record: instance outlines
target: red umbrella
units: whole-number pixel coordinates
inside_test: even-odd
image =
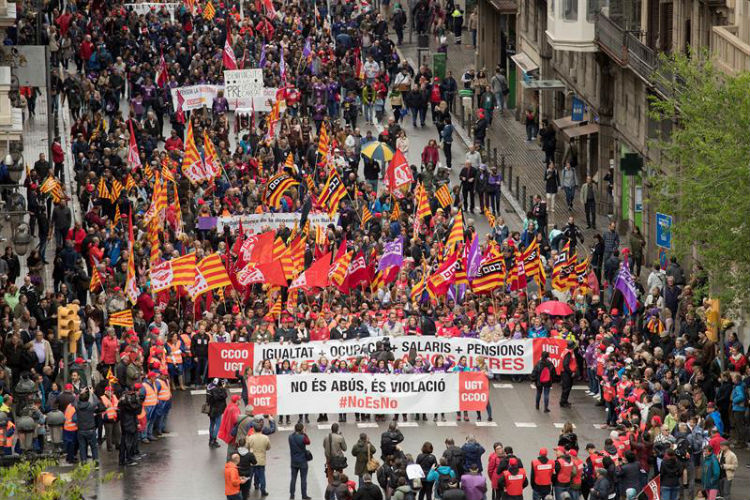
[[[565,316],[572,315],[573,311],[568,304],[558,301],[548,301],[540,304],[536,309],[536,313],[540,314],[545,313],[552,316]]]

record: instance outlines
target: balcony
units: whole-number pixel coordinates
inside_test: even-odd
[[[654,88],[663,95],[667,95],[667,89],[660,85],[655,83],[653,77],[655,72],[659,71],[659,63],[657,53],[642,43],[633,33],[625,30],[606,16],[600,13],[597,17],[595,28],[595,40],[601,50],[609,55],[619,65],[630,69],[645,82]]]
[[[713,26],[711,34],[710,43],[711,51],[718,68],[728,74],[733,75],[743,71],[750,71],[750,45],[742,40],[737,35],[739,30],[738,26]]]

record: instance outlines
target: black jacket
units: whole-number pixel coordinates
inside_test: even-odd
[[[383,495],[381,490],[378,486],[371,482],[365,482],[357,490],[354,494],[353,500],[383,500]]]
[[[136,433],[138,429],[138,415],[140,414],[142,407],[142,401],[138,395],[129,391],[124,394],[120,399],[118,403],[119,414],[121,429],[123,433]]]
[[[227,396],[227,392],[225,388],[220,386],[215,386],[208,391],[206,395],[206,401],[209,405],[209,417],[213,418],[222,415],[227,405],[226,400]]]
[[[381,449],[382,457],[384,458],[390,455],[396,455],[398,451],[395,447],[404,440],[404,437],[400,430],[397,429],[393,431],[388,431],[384,432],[381,436]]]
[[[676,458],[668,458],[663,460],[660,470],[661,484],[664,487],[676,487],[680,486],[682,474],[683,466]]]
[[[620,489],[621,492],[625,492],[628,488],[632,488],[639,492],[642,487],[642,475],[640,471],[640,464],[636,461],[631,463],[627,463],[621,467],[618,468],[616,473]]]
[[[78,428],[79,431],[91,431],[96,430],[96,414],[102,411],[103,407],[97,398],[91,393],[89,401],[78,401],[75,405],[76,411],[75,415]]]

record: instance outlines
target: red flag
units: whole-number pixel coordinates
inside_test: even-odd
[[[644,498],[648,500],[661,500],[660,493],[660,475],[658,475],[649,481],[638,496],[639,499]]]
[[[404,185],[408,185],[414,180],[407,160],[404,155],[400,150],[396,150],[386,169],[386,181],[388,186],[391,191],[394,191]]]
[[[592,291],[594,295],[600,295],[600,288],[598,279],[594,271],[590,270],[587,277],[587,282],[588,286]]]
[[[361,284],[368,285],[371,278],[363,252],[360,249],[360,251],[355,258],[353,258],[349,266],[348,274],[346,284],[348,288],[354,288]]]
[[[222,56],[223,63],[225,70],[236,70],[238,66],[237,67],[237,63],[234,51],[232,47],[232,42],[231,29],[227,21],[227,31],[225,43]]]
[[[165,59],[162,52],[160,59],[159,66],[156,78],[156,83],[159,88],[163,88],[167,85],[169,77],[168,72],[168,67],[166,63]]]
[[[300,288],[305,288],[309,289],[316,288],[326,288],[328,281],[328,274],[330,266],[332,252],[328,252],[310,266],[306,271],[301,274],[293,281],[289,287],[289,290]]]
[[[286,286],[288,285],[282,265],[280,260],[276,260],[266,264],[257,264],[249,263],[244,268],[237,272],[237,280],[241,285],[246,286],[256,283],[266,283],[275,286]]]

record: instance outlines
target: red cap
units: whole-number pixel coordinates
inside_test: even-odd
[[[547,456],[548,452],[547,448],[546,448],[542,447],[544,448],[540,448],[539,453],[540,456]]]
[[[577,457],[577,451],[574,449],[572,449],[568,451],[569,455],[573,457]]]
[[[159,346],[163,346],[164,344],[162,340],[158,339],[156,342],[156,345]]]
[[[240,396],[235,394],[234,393],[231,397],[231,401],[234,403],[236,403],[240,398]]]
[[[112,392],[112,386],[109,385],[105,387],[105,392]]]
[[[508,463],[510,466],[514,466],[518,465],[518,460],[514,457],[512,458],[510,458]]]
[[[116,292],[122,291],[121,290],[121,288],[119,286],[115,286],[113,290]]]
[[[136,390],[140,390],[143,387],[141,383],[136,383],[135,385],[134,383],[134,387]]]
[[[153,378],[157,377],[157,373],[153,371],[151,371],[147,373],[148,378]]]
[[[556,451],[557,451],[561,453],[566,453],[566,451],[564,447],[562,446],[557,446]]]
[[[73,385],[71,383],[67,383],[66,385],[65,383],[64,390],[67,391],[72,391],[73,389]]]
[[[84,359],[81,357],[76,357],[74,361],[75,364],[84,364]]]

